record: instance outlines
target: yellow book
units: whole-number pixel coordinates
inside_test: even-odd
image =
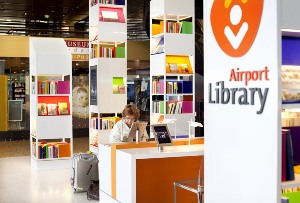
[[[68,105],[67,102],[59,102],[58,105],[58,111],[59,115],[68,115],[69,113]]]

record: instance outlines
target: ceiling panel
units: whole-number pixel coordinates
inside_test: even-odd
[[[45,1],[39,0],[0,0],[0,35],[4,35],[8,34],[13,35],[46,36],[53,37],[73,37],[88,38],[88,22],[89,0],[49,0]],[[145,5],[144,0],[129,0],[127,1],[128,31],[128,40],[149,40],[145,29],[144,16],[145,12],[144,5]],[[147,4],[149,0],[145,0]]]

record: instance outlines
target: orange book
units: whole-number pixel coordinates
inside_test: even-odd
[[[66,157],[70,157],[71,155],[70,143],[59,143],[58,146],[58,156],[59,158]]]

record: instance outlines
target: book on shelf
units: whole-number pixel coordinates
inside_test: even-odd
[[[119,85],[113,85],[113,94],[118,94],[119,92]]]
[[[192,34],[193,32],[193,23],[191,22],[185,21],[181,21],[182,28],[181,29],[181,33],[186,34]]]
[[[298,66],[284,66],[283,64],[282,69],[281,75],[282,87],[282,102],[285,103],[300,103],[300,97],[299,93],[300,89],[300,80],[299,82],[300,74],[300,67]]]
[[[125,90],[125,86],[123,85],[119,85],[119,93],[121,94],[125,94],[126,93]]]
[[[71,156],[71,152],[70,143],[58,143],[58,158],[69,157]]]
[[[115,47],[115,57],[118,58],[125,58],[125,47]]]
[[[57,81],[51,81],[50,84],[50,92],[48,93],[52,94],[56,94],[57,92]]]
[[[167,114],[181,114],[182,112],[182,101],[168,101],[167,104]]]
[[[48,111],[48,115],[57,115],[57,104],[47,104]]]
[[[178,65],[180,68],[180,73],[186,74],[190,73],[189,70],[188,64],[180,63],[182,64],[178,64]]]
[[[91,131],[90,134],[90,138],[91,142],[90,140],[90,145],[95,146],[93,147],[98,147],[98,131]]]
[[[48,114],[47,111],[47,104],[45,103],[38,103],[38,115],[47,115]]]
[[[167,105],[168,103],[167,108],[167,114],[173,114],[175,107],[176,104],[173,102],[168,102]]]
[[[174,114],[181,114],[182,112],[182,101],[178,101],[176,104],[176,105],[175,109]]]
[[[108,22],[114,22],[125,23],[125,19],[124,15],[123,8],[115,7],[117,8],[112,7],[108,7],[100,6],[100,12],[99,21]]]
[[[180,33],[181,31],[182,24],[181,22],[167,21],[166,24],[167,22],[166,32],[169,33]]]
[[[193,101],[182,101],[182,113],[192,113],[193,111]]]
[[[116,0],[113,2],[117,5],[125,5],[125,0]]]
[[[153,113],[157,113],[164,114],[164,101],[152,101],[153,111]]]
[[[61,115],[68,115],[69,114],[68,103],[66,102],[59,102],[58,105],[58,114]]]
[[[170,73],[178,73],[178,67],[176,63],[169,63]]]
[[[57,94],[70,94],[70,81],[57,81]]]
[[[98,2],[98,0],[90,0],[90,5],[91,7],[97,4]],[[99,1],[101,2],[102,0]],[[105,1],[106,1],[107,0],[105,0]]]
[[[192,81],[178,81],[177,84],[177,89],[178,93],[187,94],[191,94],[193,91],[193,85]]]
[[[110,22],[118,22],[118,13],[115,11],[102,11],[102,13],[103,21]]]
[[[163,94],[164,92],[164,80],[159,78],[155,78],[157,79],[153,79],[152,84],[152,93],[155,94]]]

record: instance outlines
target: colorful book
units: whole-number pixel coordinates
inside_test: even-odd
[[[183,101],[182,104],[182,113],[192,113],[193,111],[193,102],[191,101]]]
[[[57,94],[70,94],[70,81],[58,81],[57,84]]]
[[[115,50],[116,54],[115,55],[116,58],[125,58],[125,47],[116,47]]]
[[[119,92],[119,85],[113,85],[113,94],[118,94]]]
[[[38,115],[47,115],[47,104],[45,103],[38,103]]]
[[[58,105],[58,114],[61,115],[68,115],[69,113],[68,104],[65,102],[59,102]]]
[[[178,67],[176,63],[169,63],[170,73],[178,73]]]
[[[125,90],[125,86],[123,85],[119,85],[119,93],[121,94],[125,94],[126,93]]]
[[[183,21],[181,22],[182,26],[181,29],[181,33],[186,34],[192,34],[193,32],[193,23],[191,22]]]
[[[57,115],[57,104],[47,104],[48,111],[48,115]]]
[[[60,143],[56,146],[58,146],[58,158],[66,157],[70,157],[71,155],[70,143]]]

